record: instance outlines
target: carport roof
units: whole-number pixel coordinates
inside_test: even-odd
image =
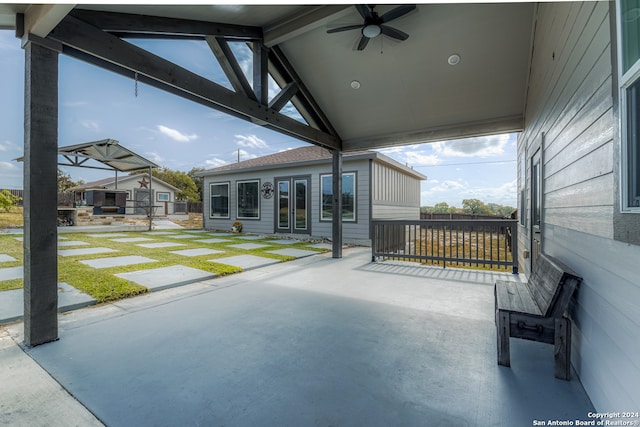
[[[156,168],[160,166],[143,157],[123,146],[119,145],[118,141],[111,139],[102,140],[61,147],[59,149],[59,154],[69,161],[69,164],[59,163],[62,165],[68,166],[89,167],[84,165],[86,161],[93,160],[105,164],[111,169],[123,172],[128,172],[151,168]]]

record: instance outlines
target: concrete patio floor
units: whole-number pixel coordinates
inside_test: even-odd
[[[497,366],[492,286],[497,278],[520,280],[517,275],[370,262],[370,248],[345,249],[341,260],[332,259],[330,254],[317,255],[60,315],[60,341],[25,350],[51,377],[41,370],[37,374],[60,382],[63,402],[78,401],[90,411],[59,420],[53,412],[47,425],[82,425],[82,417],[94,415],[107,426],[167,426],[186,425],[233,426],[531,426],[534,420],[584,420],[593,408],[575,375],[567,382],[553,377],[553,346],[512,339],[511,368]],[[39,396],[31,389],[28,396],[0,392],[0,414],[12,425],[30,425],[47,406],[38,405]],[[6,329],[14,342],[21,342],[22,324],[15,324]]]

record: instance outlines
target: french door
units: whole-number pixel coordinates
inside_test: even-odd
[[[275,179],[276,194],[275,213],[275,232],[280,233],[288,233],[311,234],[311,228],[310,189],[310,176],[295,176],[293,177],[284,177]]]

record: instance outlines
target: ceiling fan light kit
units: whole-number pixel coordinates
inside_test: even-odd
[[[405,5],[399,6],[387,12],[380,16],[375,11],[375,5],[355,5],[358,12],[364,20],[363,24],[345,26],[328,30],[327,33],[334,33],[357,29],[361,30],[362,36],[358,44],[357,50],[364,50],[370,39],[383,35],[401,41],[408,39],[409,35],[397,29],[388,26],[384,24],[401,17],[411,12],[416,9],[416,5]]]

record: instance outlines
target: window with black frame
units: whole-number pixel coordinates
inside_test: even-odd
[[[342,221],[356,222],[356,176],[355,172],[350,172],[342,174]],[[321,220],[326,221],[330,221],[334,218],[332,217],[333,209],[333,189],[332,174],[321,175]]]
[[[622,180],[623,188],[622,207],[623,211],[640,212],[640,0],[622,0],[617,3],[619,21],[618,36],[620,74],[619,81],[621,98],[622,128]]]
[[[237,182],[237,218],[242,219],[259,219],[260,215],[260,209],[259,205],[260,201],[260,180],[252,180],[250,181],[241,181]]]
[[[210,186],[210,195],[211,199],[210,210],[210,218],[229,218],[229,183],[212,183]]]

